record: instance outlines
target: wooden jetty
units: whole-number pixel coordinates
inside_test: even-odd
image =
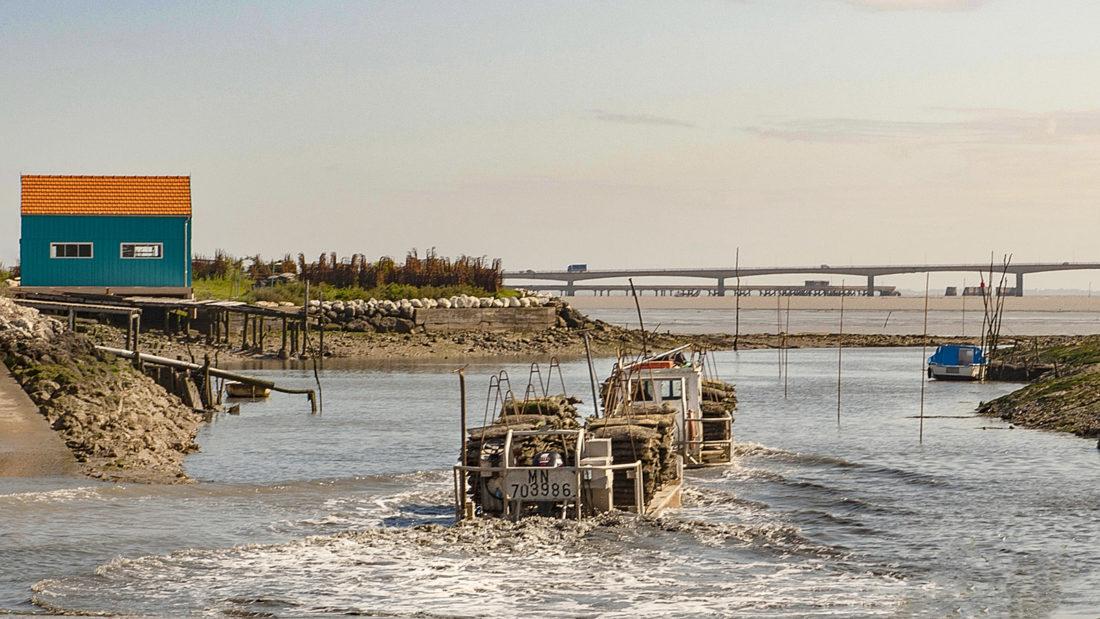
[[[280,337],[277,355],[281,358],[304,356],[310,346],[308,336],[310,320],[320,322],[321,318],[305,311],[303,306],[264,307],[238,301],[185,299],[162,297],[126,297],[102,294],[23,291],[16,289],[17,303],[47,312],[67,316],[71,327],[78,315],[96,317],[106,320],[119,315],[129,316],[126,349],[135,350],[140,328],[158,325],[167,335],[199,333],[207,344],[239,344],[242,350],[261,351],[267,349],[267,336]]]

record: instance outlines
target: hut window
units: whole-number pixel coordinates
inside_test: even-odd
[[[93,243],[51,243],[50,247],[51,251],[51,258],[93,258]]]
[[[121,258],[128,259],[139,259],[143,258],[158,259],[163,257],[163,244],[159,243],[121,243]]]

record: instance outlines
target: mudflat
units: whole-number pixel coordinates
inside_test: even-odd
[[[1009,297],[1005,299],[1005,311],[1052,312],[1100,312],[1100,295],[1095,297],[1081,296],[1037,296]],[[642,309],[734,309],[736,304],[735,296],[715,297],[683,297],[640,295],[639,299]],[[923,311],[925,298],[921,297],[844,297],[845,311],[873,310],[884,311]],[[596,309],[634,309],[633,297],[626,296],[577,296],[563,298],[573,307],[579,310]],[[982,304],[981,297],[944,297],[941,293],[929,297],[929,307],[931,311],[961,311],[964,306],[969,310],[980,311]],[[790,297],[790,305],[793,310],[838,310],[841,297],[795,297]],[[753,296],[740,298],[740,309],[776,309],[776,297],[763,297]],[[782,304],[786,308],[787,298],[783,297]]]
[[[58,434],[50,428],[48,420],[40,413],[38,408],[13,378],[6,366],[0,363],[0,477],[29,477],[71,475],[79,474],[75,459]]]

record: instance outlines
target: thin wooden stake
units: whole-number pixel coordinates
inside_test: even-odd
[[[791,298],[788,294],[786,306],[786,322],[784,330],[783,346],[784,384],[784,398],[787,399],[788,395],[789,363],[789,348],[787,342],[787,338],[790,332],[790,308]]]
[[[739,246],[735,253],[735,333],[733,346],[734,352],[738,351],[739,329],[740,297],[740,290],[739,257]]]
[[[467,395],[465,373],[465,367],[457,370],[460,386],[460,430],[461,438],[460,445],[459,464],[463,466],[467,464]],[[464,517],[466,500],[462,499],[458,506],[456,518],[460,520]],[[467,482],[467,473],[463,470],[461,474],[461,492],[463,497],[465,497]]]
[[[783,373],[783,335],[782,330],[781,295],[777,293],[777,340],[778,366],[779,378],[782,379]]]
[[[842,282],[840,309],[838,343],[838,359],[837,382],[837,425],[839,430],[841,419],[841,406],[842,364],[843,342],[844,290],[845,283],[843,279]]]
[[[303,316],[302,323],[303,334],[302,345],[300,352],[303,359],[307,352],[309,337],[309,319],[310,283],[308,278],[306,278],[304,290]]]
[[[922,340],[921,389],[920,397],[919,434],[919,443],[923,444],[924,403],[927,378],[927,370],[925,365],[927,357],[928,316],[929,294],[929,273],[926,273],[926,286],[924,304],[924,323]]]
[[[317,355],[320,359],[320,364],[323,369],[324,361],[324,328],[325,314],[323,306],[324,298],[323,289],[319,289],[318,295],[321,306],[318,318],[319,349]]]
[[[961,335],[965,338],[966,320],[966,281],[964,277],[962,288],[962,330]]]
[[[640,307],[640,304],[632,278],[628,279],[635,304],[642,336],[643,358],[648,357],[647,334],[644,324]]]

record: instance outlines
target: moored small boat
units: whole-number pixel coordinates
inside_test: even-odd
[[[229,397],[238,398],[265,398],[270,396],[271,392],[269,388],[257,385],[239,382],[226,382],[225,389]]]
[[[928,377],[940,380],[963,380],[968,381],[984,379],[987,363],[981,348],[973,345],[946,344],[938,346],[934,354],[928,358],[928,365],[927,369]]]

